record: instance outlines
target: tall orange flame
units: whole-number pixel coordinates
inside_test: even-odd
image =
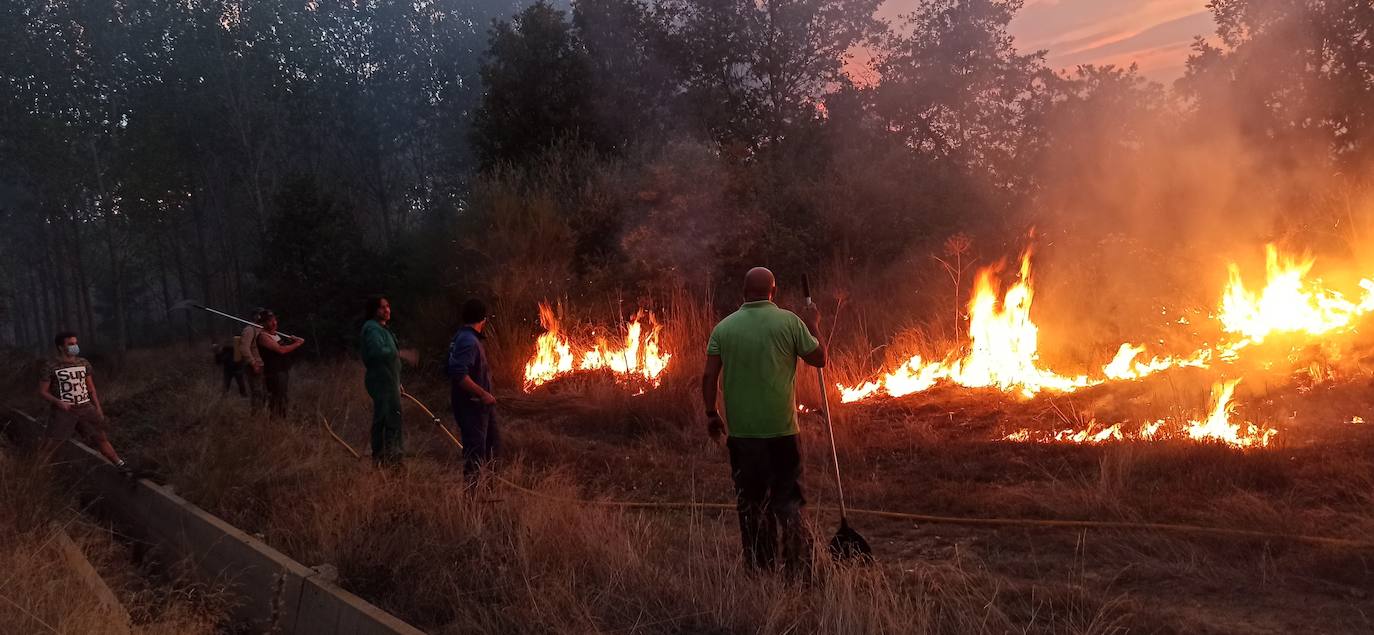
[[[1275,245],[1266,245],[1266,262],[1267,284],[1260,292],[1250,292],[1246,288],[1236,264],[1228,266],[1229,281],[1221,302],[1221,310],[1218,317],[1225,331],[1260,344],[1272,333],[1304,333],[1310,335],[1321,335],[1350,325],[1354,319],[1374,308],[1374,294],[1370,294],[1369,280],[1360,281],[1366,295],[1360,303],[1350,302],[1339,292],[1321,287],[1321,280],[1309,281],[1305,279],[1314,262],[1312,258],[1295,259],[1281,258]]]
[[[928,362],[918,356],[914,356],[880,379],[857,387],[839,387],[843,403],[854,402],[879,394],[897,397],[929,389],[942,380],[968,387],[993,387],[1031,397],[1042,390],[1069,391],[1093,384],[1086,376],[1067,377],[1039,367],[1038,328],[1030,318],[1033,293],[1031,282],[1030,251],[1022,255],[1019,279],[999,298],[992,267],[978,273],[969,307],[969,345],[965,354],[952,353],[940,361]]]
[[[621,383],[642,383],[654,388],[658,386],[672,356],[663,350],[660,342],[662,327],[652,312],[638,311],[627,325],[623,341],[613,344],[603,337],[597,337],[595,343],[576,353],[572,341],[563,330],[551,307],[543,302],[539,306],[540,322],[545,331],[536,341],[536,350],[526,366],[524,389],[528,392],[561,376],[580,371],[610,370]]]
[[[1021,279],[1007,291],[999,306],[991,278],[993,270],[980,271],[970,305],[969,354],[964,357],[947,356],[944,361],[930,362],[915,356],[878,379],[855,387],[838,386],[843,402],[850,403],[882,395],[896,397],[927,390],[943,380],[969,387],[991,386],[1030,397],[1043,390],[1067,392],[1113,380],[1134,380],[1172,368],[1207,368],[1216,361],[1234,362],[1246,348],[1262,343],[1274,334],[1321,335],[1350,329],[1359,317],[1374,311],[1374,280],[1360,280],[1363,295],[1357,303],[1307,277],[1314,261],[1281,256],[1274,245],[1266,245],[1266,286],[1258,291],[1247,290],[1236,264],[1228,266],[1229,278],[1216,314],[1226,340],[1181,356],[1155,356],[1144,360],[1145,346],[1123,343],[1098,377],[1063,376],[1037,366],[1037,329],[1029,315],[1031,299],[1029,252],[1022,257]]]

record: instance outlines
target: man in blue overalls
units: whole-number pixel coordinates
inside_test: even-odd
[[[446,367],[451,383],[451,396],[453,416],[460,430],[464,451],[464,474],[469,486],[476,483],[481,466],[493,459],[499,447],[500,437],[495,415],[496,398],[492,393],[491,375],[483,342],[483,332],[489,315],[483,301],[473,298],[466,301],[462,308],[463,325],[454,336],[450,346]]]

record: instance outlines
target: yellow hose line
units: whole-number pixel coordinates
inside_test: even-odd
[[[1116,521],[1068,520],[1014,518],[985,518],[929,515],[854,508],[847,508],[850,515],[863,515],[936,524],[945,524],[975,526],[1016,526],[1085,529],[1113,529],[1202,534],[1229,537],[1240,537],[1256,539],[1274,539],[1318,545],[1356,549],[1374,549],[1374,542],[1350,539],[1182,524]],[[686,510],[697,509],[734,510],[736,505],[723,503],[592,500],[554,496],[528,488],[497,475],[492,475],[496,480],[528,495],[565,503],[627,509],[653,509]],[[838,507],[820,506],[815,509],[838,512]]]
[[[411,394],[403,391],[401,394],[408,398],[423,410],[431,419],[437,423],[440,419],[421,402]]]
[[[436,420],[435,425],[461,450],[464,448],[460,440],[441,423]]]
[[[423,410],[431,418],[433,423],[459,448],[463,448],[461,441],[445,426],[441,422],[441,420],[430,411],[425,405],[412,395],[407,392],[402,392],[403,395],[408,398]]]
[[[1186,533],[1257,539],[1274,539],[1325,546],[1355,549],[1374,549],[1374,542],[1362,540],[1171,523],[1010,518],[986,518],[930,515],[857,508],[849,508],[847,513],[928,523],[973,526],[1011,526],[1086,529],[1110,529]],[[626,509],[654,509],[677,510],[709,509],[728,511],[736,509],[733,504],[718,503],[665,501],[627,501],[595,500],[555,496],[530,489],[493,473],[493,478],[514,489],[537,498],[578,505],[608,507]],[[337,437],[326,421],[325,428],[352,453],[357,454],[347,443]],[[461,449],[461,443],[440,424],[447,436]],[[430,411],[407,393],[403,393],[428,413]],[[822,506],[815,508],[824,511],[839,511],[835,507]],[[10,409],[26,417],[29,415],[15,408]]]
[[[1274,539],[1318,545],[1356,549],[1374,549],[1374,542],[1350,539],[1171,523],[1011,518],[991,518],[944,516],[854,508],[848,508],[847,513],[928,523],[973,526],[1011,526],[1086,529],[1115,529],[1199,534],[1258,539]],[[690,510],[706,509],[730,511],[736,509],[734,504],[670,501],[628,501],[596,500],[555,496],[528,488],[496,474],[491,474],[494,479],[512,488],[528,495],[553,501],[578,505],[633,509]],[[837,512],[838,508],[820,505],[819,510]],[[455,438],[454,443],[462,447]]]
[[[322,415],[324,414],[319,414],[319,417],[322,422],[325,429],[331,437],[344,447],[345,449],[357,459],[361,459],[361,455],[354,448],[338,435],[334,431],[327,418]]]

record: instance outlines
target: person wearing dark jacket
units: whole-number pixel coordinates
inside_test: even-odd
[[[470,486],[475,484],[481,467],[493,459],[500,446],[500,434],[495,415],[496,398],[492,393],[491,375],[483,342],[488,317],[486,305],[478,299],[468,299],[462,307],[463,325],[452,339],[445,368],[451,382],[451,397],[453,416],[460,430],[464,451],[464,474]]]
[[[400,375],[401,359],[396,337],[387,326],[391,318],[391,308],[388,298],[376,297],[368,300],[367,309],[368,318],[362,329],[360,341],[360,354],[365,365],[365,387],[374,404],[371,443],[373,460],[378,465],[398,465],[403,457],[403,442]]]

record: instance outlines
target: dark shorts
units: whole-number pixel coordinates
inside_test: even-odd
[[[52,409],[47,430],[47,438],[63,441],[70,439],[74,432],[78,432],[86,439],[99,438],[105,435],[105,423],[93,405],[84,405],[66,411],[56,408]]]

